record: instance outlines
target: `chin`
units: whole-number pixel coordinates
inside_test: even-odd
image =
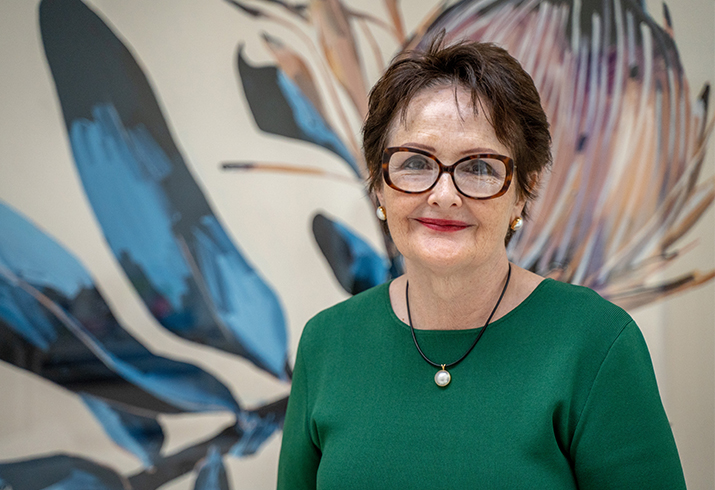
[[[411,258],[405,258],[419,266],[443,272],[451,270],[458,270],[473,267],[475,258],[474,253],[461,250],[448,249],[447,247],[441,248],[436,247],[421,253],[413,254]]]

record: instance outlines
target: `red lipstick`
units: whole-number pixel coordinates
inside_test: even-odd
[[[463,230],[470,226],[468,223],[456,220],[451,220],[427,218],[418,218],[417,221],[428,228],[435,231],[446,232],[454,232]]]

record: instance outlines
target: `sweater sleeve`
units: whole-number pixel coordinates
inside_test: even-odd
[[[321,453],[319,449],[313,442],[310,431],[310,406],[306,368],[303,359],[302,351],[299,347],[293,374],[292,385],[284,425],[282,442],[279,461],[277,490],[300,490],[315,489],[317,472],[320,461]]]
[[[641,488],[670,490],[685,489],[685,482],[675,442],[659,394],[647,346],[638,327],[631,320],[619,334],[605,357],[595,378],[575,431],[570,452],[579,489],[628,489]]]

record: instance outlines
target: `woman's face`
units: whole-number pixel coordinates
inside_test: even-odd
[[[456,189],[451,177],[445,172],[433,188],[421,194],[406,194],[391,188],[383,183],[377,193],[379,201],[386,209],[388,227],[395,244],[404,257],[409,270],[410,263],[431,269],[441,274],[495,265],[505,254],[504,240],[510,223],[522,212],[524,201],[516,196],[516,175],[508,191],[502,196],[487,200],[475,200],[462,195]],[[477,153],[495,153],[511,157],[510,151],[498,140],[492,127],[480,108],[479,114],[475,116],[469,93],[462,89],[458,89],[456,101],[453,87],[438,87],[425,90],[414,97],[407,109],[404,122],[399,116],[393,121],[388,139],[388,147],[407,146],[427,150],[447,166],[465,156]]]

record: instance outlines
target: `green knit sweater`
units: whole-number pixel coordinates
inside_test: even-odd
[[[422,359],[413,343],[409,327],[397,318],[390,305],[388,284],[378,286],[318,314],[305,327],[298,350],[281,451],[278,480],[278,489],[414,489],[672,489],[686,488],[672,433],[661,403],[647,347],[637,326],[627,314],[588,289],[545,279],[522,304],[489,326],[470,356],[449,370],[453,381],[443,389],[432,380],[437,370]],[[432,361],[449,363],[459,357],[473,341],[479,329],[455,331],[417,330],[417,338],[424,352]]]

